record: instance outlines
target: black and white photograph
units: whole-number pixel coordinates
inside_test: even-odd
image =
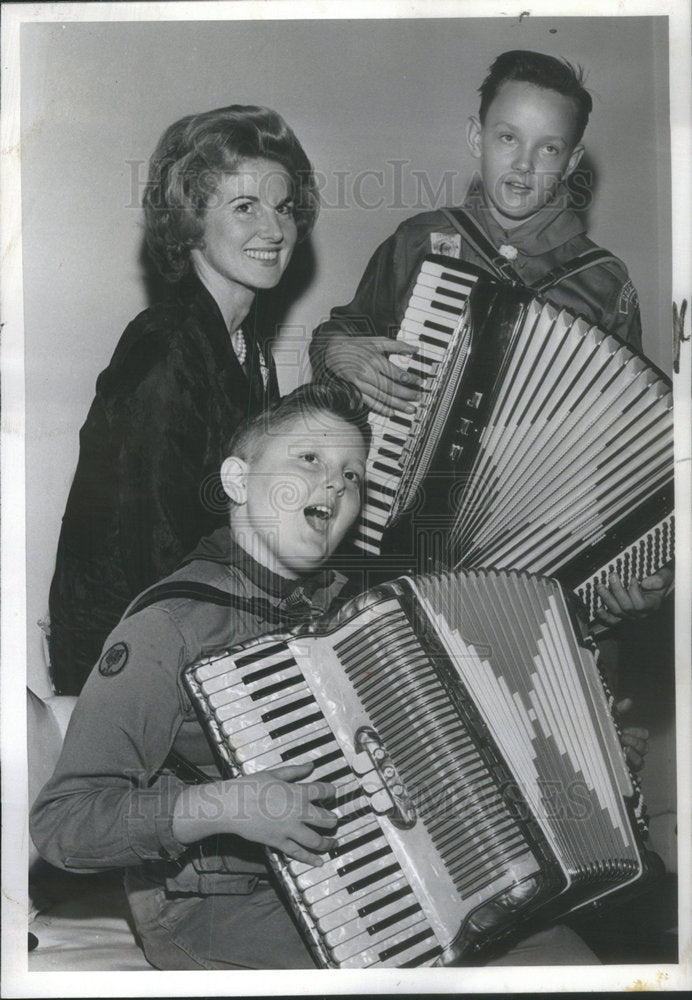
[[[223,0],[195,3],[2,3],[2,540],[3,996],[186,996],[673,991],[691,988],[690,951],[690,543],[692,117],[689,0],[507,5],[477,0],[439,0],[428,4]]]

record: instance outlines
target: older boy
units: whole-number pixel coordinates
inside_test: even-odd
[[[209,746],[180,683],[184,666],[275,627],[278,618],[296,621],[324,611],[345,582],[335,574],[318,570],[352,525],[359,509],[369,431],[365,412],[352,388],[333,385],[300,388],[236,436],[220,474],[231,503],[230,530],[220,529],[201,544],[182,568],[138,599],[113,633],[77,704],[58,766],[32,811],[31,834],[44,857],[59,867],[83,872],[126,866],[126,889],[138,934],[149,962],[160,969],[305,968],[315,964],[269,881],[260,845],[266,845],[308,865],[322,865],[322,855],[335,845],[336,815],[320,804],[334,796],[335,787],[327,780],[309,780],[310,765],[288,765],[244,778],[221,781]],[[573,932],[557,926],[532,936],[493,964],[591,963],[596,958]],[[185,783],[193,772],[203,783]]]
[[[422,213],[406,221],[374,252],[351,303],[332,310],[329,320],[315,329],[310,356],[316,376],[331,372],[356,383],[372,410],[383,413],[393,409],[412,413],[420,386],[389,359],[390,355],[411,353],[409,348],[390,339],[396,337],[422,258],[431,253],[447,255],[481,266],[495,276],[539,288],[545,297],[641,349],[641,323],[636,292],[621,261],[597,247],[585,234],[585,226],[570,206],[565,183],[580,162],[584,149],[581,141],[593,103],[580,75],[567,63],[542,53],[518,50],[504,53],[495,60],[481,87],[480,113],[468,120],[467,139],[471,155],[480,161],[480,175],[472,182],[463,209]],[[601,591],[606,607],[601,616],[611,626],[624,617],[636,617],[658,607],[673,578],[670,569],[624,588],[616,577]]]

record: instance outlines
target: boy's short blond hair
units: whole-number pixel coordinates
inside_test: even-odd
[[[322,413],[332,414],[357,429],[361,434],[366,452],[369,448],[371,440],[371,430],[368,418],[368,412],[359,390],[351,383],[337,377],[320,382],[302,385],[238,428],[230,440],[226,454],[251,462],[262,446],[263,441],[297,416],[318,415]]]

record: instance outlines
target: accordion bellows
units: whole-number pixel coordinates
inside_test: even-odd
[[[365,552],[408,552],[419,571],[433,565],[514,568],[555,576],[579,594],[592,618],[599,603],[595,585],[617,570],[625,583],[653,573],[673,557],[673,430],[672,393],[669,380],[646,359],[615,337],[545,302],[526,289],[498,283],[470,265],[434,255],[423,262],[397,338],[417,349],[407,368],[428,384],[415,415],[372,416],[373,442],[368,460],[366,493],[356,545]]]
[[[248,774],[287,763],[314,762],[310,780],[332,781],[337,789],[338,847],[316,868],[269,853],[321,966],[342,968],[405,967],[471,961],[517,934],[525,923],[568,911],[640,881],[648,869],[642,845],[639,795],[626,765],[594,655],[580,638],[559,583],[525,573],[481,570],[405,577],[360,595],[337,613],[287,634],[265,637],[187,668],[186,685],[228,774]]]

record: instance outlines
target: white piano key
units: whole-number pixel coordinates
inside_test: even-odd
[[[331,892],[316,900],[308,907],[311,915],[315,921],[330,920],[338,919],[338,912],[347,912],[350,907],[363,907],[386,898],[403,887],[409,885],[408,881],[402,872],[392,875],[386,884],[376,884],[365,888],[355,894],[349,893],[336,879]]]
[[[389,882],[385,888],[374,891],[355,901],[349,899],[344,904],[316,918],[315,923],[322,934],[342,928],[346,929],[342,940],[355,935],[351,925],[354,921],[359,924],[360,929],[372,927],[380,921],[406,909],[411,905],[418,903],[415,893],[405,877]]]
[[[403,942],[414,935],[417,930],[423,930],[429,926],[424,914],[417,912],[404,920],[401,928],[392,933],[394,929],[386,931],[380,941],[365,932],[359,935],[329,949],[335,961],[342,963],[357,957],[362,963],[362,967],[367,967],[375,962],[380,962],[380,953],[384,950]],[[401,960],[397,956],[393,959],[398,966]]]

